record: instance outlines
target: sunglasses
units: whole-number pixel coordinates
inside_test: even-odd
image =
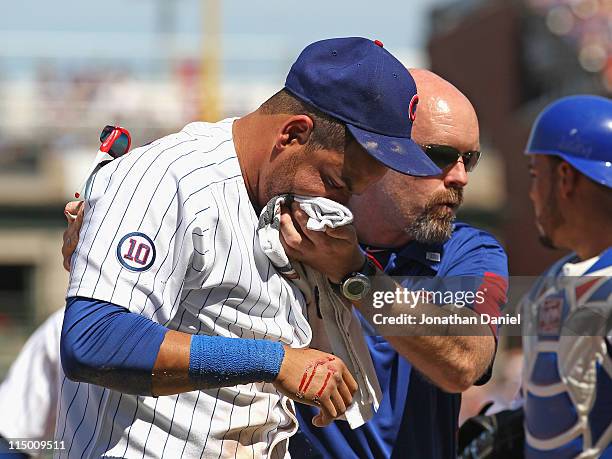
[[[122,127],[107,125],[102,131],[100,135],[100,140],[101,144],[100,151],[107,153],[115,159],[120,157],[129,151],[131,143],[131,137],[128,131]]]
[[[454,147],[443,145],[432,144],[430,145],[422,145],[421,147],[427,156],[442,170],[456,163],[462,157],[466,172],[470,172],[474,170],[479,161],[481,153],[480,151],[473,151],[461,152]]]
[[[131,144],[131,137],[128,131],[122,127],[107,125],[102,131],[100,135],[100,141],[102,144],[85,178],[79,189],[74,196],[78,199],[87,195],[89,188],[90,180],[93,174],[108,162],[106,155],[110,155],[113,159],[117,159],[128,152]]]

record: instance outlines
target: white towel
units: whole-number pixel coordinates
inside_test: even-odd
[[[315,198],[296,195],[292,199],[300,204],[301,209],[309,216],[307,223],[307,228],[312,231],[325,231],[325,227],[335,228],[349,224],[353,222],[353,216],[351,211],[344,206],[332,200],[326,198],[320,197]]]
[[[265,253],[280,273],[290,279],[295,279],[297,275],[290,262],[280,242],[280,226],[281,204],[291,205],[292,195],[284,194],[271,199],[267,204],[260,214],[257,233],[258,235],[260,246]]]
[[[309,217],[307,228],[316,231],[324,231],[326,226],[333,228],[352,223],[353,217],[349,209],[329,199],[300,196],[283,195],[272,199],[260,215],[258,234],[261,247],[281,273],[291,279],[305,295],[311,325],[321,321],[312,333],[320,336],[318,346],[321,350],[330,351],[342,359],[355,378],[358,385],[358,389],[343,418],[347,420],[353,429],[362,425],[373,416],[381,401],[382,394],[371,358],[359,320],[353,309],[347,308],[340,297],[335,293],[326,276],[306,265],[299,263],[291,264],[280,242],[280,220],[281,204],[289,205],[292,200],[297,201]],[[323,320],[317,320],[317,305]]]

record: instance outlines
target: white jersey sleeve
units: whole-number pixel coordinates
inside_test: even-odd
[[[103,167],[93,178],[90,195],[86,201],[85,216],[79,242],[72,260],[68,297],[80,296],[111,302],[148,317],[162,324],[168,323],[176,313],[181,291],[192,284],[199,286],[205,273],[204,238],[195,236],[201,232],[198,215],[212,207],[202,192],[193,200],[191,190],[198,189],[194,180],[201,180],[201,173],[216,162],[206,155],[228,141],[223,137],[203,144],[201,139],[184,132],[179,132],[137,149]]]
[[[52,439],[55,426],[60,374],[59,351],[59,343],[64,313],[63,307],[47,319],[30,337],[12,365],[6,378],[0,386],[0,434],[8,439],[19,439],[48,440]]]

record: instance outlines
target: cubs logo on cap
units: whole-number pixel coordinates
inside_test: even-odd
[[[414,122],[416,118],[416,111],[419,99],[418,95],[415,94],[412,98],[409,105],[409,114],[411,122]]]

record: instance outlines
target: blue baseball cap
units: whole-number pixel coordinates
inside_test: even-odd
[[[410,137],[418,100],[416,85],[408,70],[390,53],[383,46],[381,42],[358,37],[329,39],[315,42],[304,49],[291,68],[284,87],[296,97],[344,123],[356,140],[369,154],[388,167],[401,173],[417,176],[431,176],[443,173]]]
[[[596,182],[612,189],[612,101],[608,98],[591,95],[577,95],[562,98],[547,106],[540,114],[534,123],[526,149],[525,154],[535,154],[554,155],[562,158],[582,173]]]

